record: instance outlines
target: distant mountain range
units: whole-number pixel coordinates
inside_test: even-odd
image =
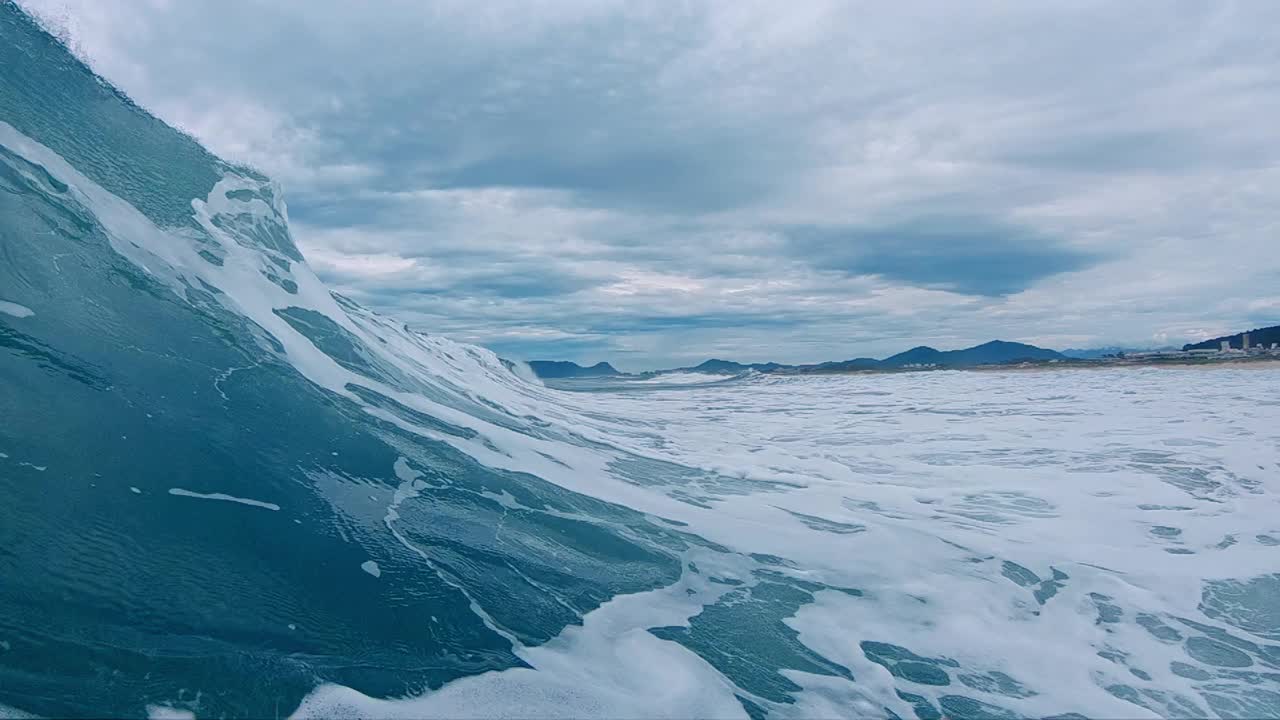
[[[961,350],[942,351],[926,346],[919,346],[885,359],[861,358],[812,364],[790,365],[773,362],[746,364],[717,359],[712,359],[693,367],[678,368],[674,371],[722,374],[737,374],[751,370],[764,373],[777,372],[807,373],[844,372],[860,370],[893,369],[912,367],[967,367],[1025,361],[1040,361],[1066,358],[1058,352],[1026,344],[1002,341],[992,341],[981,345]]]
[[[1280,325],[1254,329],[1248,332],[1251,346],[1261,345],[1268,347],[1273,343],[1280,343]],[[1222,341],[1229,341],[1230,347],[1239,349],[1243,347],[1243,333],[1215,338],[1198,343],[1183,345],[1183,351],[1203,349],[1219,349]]]
[[[710,359],[696,366],[649,372],[642,375],[653,376],[676,372],[688,372],[721,375],[735,375],[747,372],[802,374],[838,373],[866,370],[894,370],[912,368],[963,368],[1026,362],[1041,362],[1059,360],[1099,360],[1105,357],[1157,351],[1177,351],[1174,347],[1152,348],[1127,348],[1118,346],[1086,349],[1069,349],[1061,352],[1021,343],[995,340],[976,346],[958,350],[942,351],[926,346],[919,346],[884,359],[862,358],[813,364],[790,365],[774,362],[745,364],[721,359]],[[571,362],[540,360],[527,363],[538,377],[548,379],[615,376],[624,375],[605,361],[586,367]],[[1182,346],[1182,350],[1219,349],[1224,340],[1233,348],[1241,348],[1244,332]],[[1280,343],[1280,325],[1248,330],[1251,346]]]
[[[750,371],[765,373],[836,373],[863,370],[892,370],[916,367],[960,368],[1033,361],[1062,360],[1068,357],[1055,351],[1026,344],[996,340],[973,347],[960,350],[942,351],[926,346],[919,346],[885,359],[861,358],[812,364],[791,365],[773,362],[745,364],[721,359],[710,359],[696,366],[653,372],[645,375],[657,375],[673,372],[690,372],[725,375],[735,375]],[[529,366],[539,378],[552,379],[622,375],[605,361],[589,367],[565,361],[530,361]]]

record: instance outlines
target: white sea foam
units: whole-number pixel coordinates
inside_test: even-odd
[[[669,372],[631,381],[638,384],[673,385],[690,385],[720,382],[737,376],[731,375],[724,375],[695,372]]]
[[[1198,634],[1174,618],[1191,618],[1256,643],[1264,641],[1199,610],[1207,582],[1276,573],[1280,550],[1257,537],[1280,537],[1280,404],[1259,399],[1280,382],[1280,367],[1026,372],[947,372],[828,378],[768,378],[661,393],[567,393],[554,396],[559,412],[578,412],[579,431],[633,452],[703,470],[698,478],[630,478],[631,495],[601,483],[595,493],[690,524],[688,529],[736,550],[786,557],[806,579],[864,590],[863,598],[825,590],[786,621],[812,651],[851,670],[857,682],[783,670],[803,691],[777,715],[878,714],[883,707],[910,718],[912,709],[894,691],[905,688],[932,701],[961,695],[1032,717],[1073,711],[1098,717],[1170,715],[1189,708],[1209,716],[1205,687],[1175,673],[1176,662],[1217,670],[1189,658],[1186,645],[1159,639],[1138,618],[1158,618],[1186,638]],[[533,668],[461,680],[416,700],[374,701],[337,687],[318,690],[303,708],[303,716],[343,708],[352,714],[425,716],[457,714],[464,703],[500,714],[526,696],[554,698],[558,714],[662,716],[662,707],[614,704],[589,692],[568,696],[566,688],[614,688],[617,678],[649,667],[693,662],[684,647],[664,642],[633,651],[618,642],[574,643],[556,641],[554,661],[517,649]],[[950,686],[939,688],[895,678],[860,646],[869,640],[956,662]],[[683,624],[698,608],[682,607],[663,620],[613,611],[629,598],[618,598],[586,617],[586,629],[605,613],[617,637],[658,625]],[[1222,677],[1211,695],[1238,699],[1258,690],[1245,680]],[[1035,596],[1056,570],[1067,576],[1042,605]],[[1023,689],[1004,694],[987,681],[1003,673]],[[676,596],[659,591],[631,597],[650,604]],[[659,501],[692,494],[711,507]],[[1130,687],[1145,707],[1122,699]],[[626,473],[604,468],[615,481]],[[1032,584],[1016,568],[1035,573]]]
[[[0,300],[0,313],[6,314],[18,318],[32,317],[35,313],[28,307],[8,301]]]
[[[369,560],[362,563],[360,567],[363,571],[376,578],[381,577],[381,569],[376,561]]]
[[[0,720],[33,720],[39,716],[11,707],[6,705],[0,704]]]
[[[195,720],[196,716],[194,712],[163,705],[151,704],[146,706],[148,720]]]
[[[716,595],[699,578],[686,576],[674,588],[617,597],[586,616],[582,627],[570,627],[552,641],[539,647],[515,647],[517,654],[531,666],[465,678],[416,699],[390,700],[371,698],[346,687],[330,685],[319,688],[304,701],[294,718],[561,718],[566,717],[745,718],[742,706],[735,700],[732,685],[697,655],[674,643],[661,640],[646,631],[649,626],[681,624]],[[685,591],[693,587],[707,594],[695,600]]]
[[[250,506],[258,507],[274,511],[280,510],[280,506],[276,504],[247,498],[238,497],[222,493],[200,493],[180,488],[170,488],[167,492],[171,495],[201,499],[232,502]]]

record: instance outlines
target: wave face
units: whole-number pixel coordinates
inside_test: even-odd
[[[325,289],[293,244],[280,188],[258,173],[220,161],[104,83],[11,3],[0,6],[0,712],[72,717],[159,715],[449,717],[478,716],[917,717],[1280,716],[1280,408],[1266,391],[1280,380],[1277,370],[935,373],[872,377],[778,378],[571,393],[527,381],[487,351],[411,330]]]
[[[414,694],[462,676],[524,665],[513,648],[541,644],[614,595],[666,586],[678,580],[689,539],[640,513],[578,494],[530,474],[594,444],[535,415],[539,389],[520,380],[487,351],[416,333],[326,291],[291,241],[281,189],[252,171],[228,165],[140,109],[94,75],[12,4],[0,9],[0,298],[32,314],[0,320],[0,576],[0,702],[47,716],[136,716],[148,703],[190,708],[204,715],[270,716],[291,711],[317,684],[336,683],[379,697]]]

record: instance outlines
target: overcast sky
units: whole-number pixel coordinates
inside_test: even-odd
[[[627,2],[251,0],[21,0],[68,35],[80,56],[147,108],[226,158],[251,163],[283,183],[296,240],[314,268],[338,290],[424,330],[488,346],[509,357],[604,360],[630,370],[695,362],[714,356],[747,361],[815,361],[890,354],[919,343],[952,349],[999,337],[1053,347],[1179,343],[1280,320],[1280,2],[779,2]]]

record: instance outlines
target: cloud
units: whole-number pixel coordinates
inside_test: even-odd
[[[713,354],[749,360],[803,361],[887,354],[923,341],[951,347],[1000,338],[1068,345],[1163,342],[1272,322],[1280,258],[1272,250],[1280,223],[1280,149],[1271,126],[1280,114],[1280,5],[1264,3],[1064,2],[895,3],[711,1],[679,4],[604,0],[470,3],[392,0],[373,7],[325,0],[217,3],[110,0],[21,0],[56,24],[95,68],[165,120],[186,129],[217,153],[253,164],[284,182],[298,244],[321,274],[347,294],[421,326],[521,356],[609,359],[633,367],[692,362]]]
[[[925,215],[882,226],[825,228],[805,227],[788,230],[797,254],[816,266],[852,274],[872,274],[918,286],[935,287],[972,295],[999,296],[1017,293],[1052,275],[1084,269],[1095,262],[1095,258],[1033,230],[978,217],[933,217]]]

